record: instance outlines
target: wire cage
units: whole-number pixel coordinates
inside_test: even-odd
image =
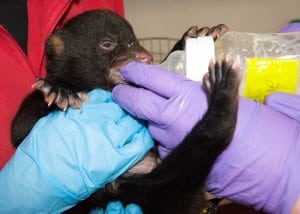
[[[175,44],[179,39],[175,38],[161,37],[148,37],[144,38],[140,38],[139,41],[142,46],[152,54],[153,58],[153,64],[160,64]]]

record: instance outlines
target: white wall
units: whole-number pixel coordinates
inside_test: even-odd
[[[300,0],[124,0],[125,4],[125,16],[132,25],[138,37],[159,36],[174,37],[179,38],[187,28],[193,25],[202,26],[211,26],[223,23],[227,25],[231,30],[253,32],[257,33],[272,32],[277,32],[283,25],[296,18],[300,18]]]

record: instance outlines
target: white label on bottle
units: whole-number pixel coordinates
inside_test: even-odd
[[[215,50],[214,41],[212,37],[210,36],[203,36],[205,37],[192,38],[188,38],[186,41],[186,48],[185,46],[186,54],[186,77],[192,80],[198,81],[202,81],[204,74],[208,72],[208,66],[211,59],[215,57]]]

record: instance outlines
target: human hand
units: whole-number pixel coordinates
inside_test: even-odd
[[[0,173],[0,213],[59,213],[70,208],[80,201],[85,199],[98,189],[104,187],[106,183],[111,182],[141,160],[144,156],[153,146],[153,141],[146,128],[140,122],[124,112],[117,104],[112,101],[110,92],[97,89],[89,93],[90,104],[83,103],[82,111],[70,108],[66,112],[55,111],[39,120],[30,133],[20,145],[12,159],[7,164]]]
[[[210,172],[206,182],[206,190],[214,195],[224,197],[232,201],[249,206],[253,207],[258,210],[263,210],[267,213],[290,213],[293,203],[300,194],[299,175],[297,168],[297,164],[299,160],[300,143],[299,124],[296,120],[287,117],[272,106],[268,106],[252,100],[240,97],[238,115],[235,133],[232,141],[224,152],[219,156]],[[285,102],[288,105],[294,103],[293,99],[286,97]],[[284,109],[285,113],[288,108]]]
[[[121,76],[127,81],[135,85],[117,85],[113,90],[112,95],[114,100],[123,108],[131,114],[137,117],[148,121],[148,126],[150,134],[159,142],[158,150],[162,158],[169,154],[184,138],[191,131],[194,126],[203,116],[207,109],[207,99],[206,95],[202,89],[202,83],[193,81],[187,79],[183,76],[168,71],[158,66],[148,65],[141,63],[133,62],[120,69]]]

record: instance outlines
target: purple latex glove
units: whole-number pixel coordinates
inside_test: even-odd
[[[269,106],[274,109],[299,122],[300,122],[300,96],[298,95],[280,92],[274,92],[267,97],[265,103],[268,107]]]
[[[300,195],[300,173],[299,169],[300,157],[300,137],[299,132],[300,128],[298,122],[267,106],[251,100],[240,98],[237,125],[233,140],[229,146],[218,158],[206,182],[207,190],[213,194],[221,196],[246,205],[251,206],[258,210],[263,210],[268,213],[289,213],[296,200]]]
[[[290,213],[291,208],[300,194],[300,173],[298,165],[300,161],[300,145],[299,132],[300,128],[298,122],[289,118],[277,111],[257,102],[240,97],[237,124],[233,140],[229,146],[218,158],[207,180],[207,189],[215,195],[222,196],[237,202],[251,206],[259,210],[262,209],[269,213]],[[132,114],[149,121],[149,127],[153,136],[169,149],[174,148],[190,130],[207,109],[206,98],[199,84],[188,80],[175,74],[170,73],[159,67],[137,63],[130,63],[121,70],[121,74],[125,79],[134,83],[139,86],[119,85],[113,90],[113,98],[123,107]]]
[[[207,109],[207,99],[206,95],[202,90],[202,84],[199,82],[195,82],[187,79],[181,75],[169,72],[158,66],[142,64],[143,63],[131,62],[120,70],[122,77],[126,80],[142,87],[135,87],[128,85],[119,85],[114,88],[112,93],[113,99],[134,116],[147,120],[150,133],[159,143],[158,149],[161,157],[164,158],[170,151],[176,147],[191,130],[196,122],[201,119],[204,113]]]
[[[289,23],[278,31],[281,33],[290,32],[293,32],[300,31],[300,22],[292,22],[290,23]]]

